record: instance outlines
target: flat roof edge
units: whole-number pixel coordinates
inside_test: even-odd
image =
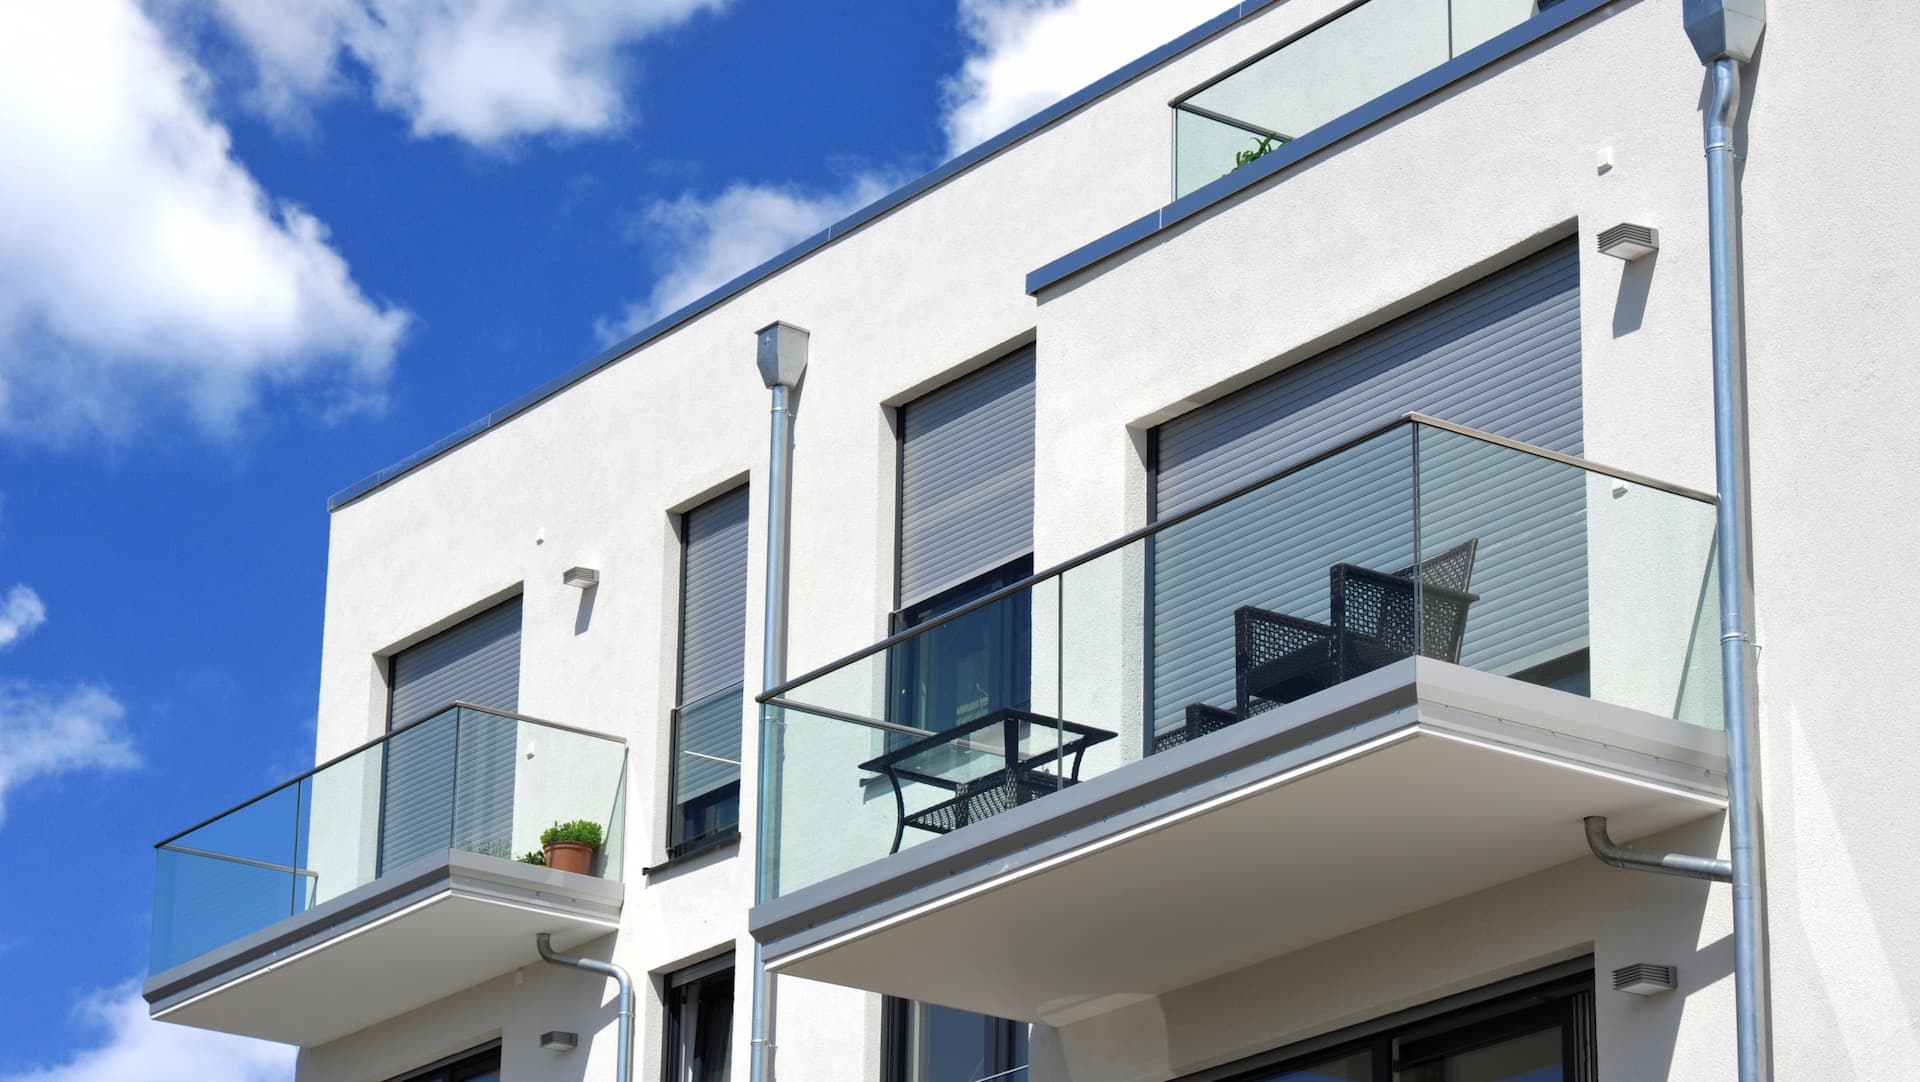
[[[471,440],[592,375],[626,355],[666,335],[776,273],[835,242],[877,218],[1018,143],[1213,36],[1283,0],[1244,0],[1000,133],[897,188],[775,256],[639,330],[536,388],[405,458],[335,492],[328,500],[328,512],[334,512]]]
[[[1073,276],[1238,195],[1359,132],[1558,31],[1598,9],[1623,2],[1619,0],[1565,0],[1431,70],[1282,145],[1248,165],[1235,170],[1028,273],[1024,290],[1035,296]]]

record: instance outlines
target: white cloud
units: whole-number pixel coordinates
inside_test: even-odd
[[[41,778],[94,769],[128,769],[139,765],[140,759],[123,724],[124,707],[105,690],[88,685],[58,690],[38,683],[18,680],[0,680],[0,825],[5,824],[5,798],[11,789]]]
[[[943,83],[946,109],[944,124],[951,154],[969,149],[1226,9],[1224,0],[959,0],[961,26],[971,46],[960,72]]]
[[[971,46],[960,73],[943,81],[945,105],[942,121],[953,153],[958,153],[1020,121],[1223,10],[1223,0],[958,0],[961,26]],[[881,172],[864,174],[836,192],[805,191],[790,186],[735,184],[710,197],[691,194],[652,204],[641,217],[646,229],[634,231],[655,251],[659,269],[648,297],[596,327],[604,341],[614,341],[643,327],[788,248],[896,186],[903,176]]]
[[[15,584],[0,601],[0,648],[4,648],[29,635],[46,621],[46,607],[35,591],[24,584]]]
[[[787,249],[892,189],[894,180],[879,174],[862,174],[836,191],[812,192],[793,187],[735,184],[709,199],[690,194],[651,204],[641,216],[644,228],[632,230],[664,259],[647,299],[628,307],[620,318],[602,322],[597,331],[608,342],[623,338]]]
[[[81,1022],[104,1037],[103,1043],[75,1054],[63,1064],[0,1076],[0,1082],[122,1082],[131,1078],[149,1082],[292,1082],[295,1048],[151,1020],[134,982],[87,997],[77,1010]]]
[[[681,23],[701,11],[720,9],[723,0],[353,0],[218,0],[217,11],[250,52],[257,77],[256,100],[270,115],[299,120],[310,102],[341,91],[350,84],[342,69],[349,59],[371,77],[373,97],[380,105],[407,117],[416,136],[449,135],[485,146],[536,133],[598,133],[617,128],[628,119],[622,98],[630,75],[629,47],[646,37]]]
[[[321,389],[327,414],[378,407],[407,316],[365,298],[318,220],[295,205],[272,201],[232,154],[229,133],[209,118],[202,73],[173,52],[133,0],[66,0],[0,5],[0,142],[11,165],[0,169],[0,433],[60,441],[96,433],[124,438],[161,403],[184,409],[209,433],[229,434],[267,386],[301,382]]]

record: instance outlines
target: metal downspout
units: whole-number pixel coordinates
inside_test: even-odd
[[[808,355],[809,332],[777,322],[758,332],[756,362],[771,393],[771,427],[768,477],[765,594],[763,618],[763,690],[774,688],[785,680],[787,645],[787,587],[790,557],[793,421],[791,395],[804,373]],[[773,818],[765,813],[778,793],[784,749],[784,721],[779,707],[762,705],[756,813],[760,822],[756,833],[757,897],[769,896],[777,886],[778,837]],[[752,1011],[749,1075],[751,1082],[773,1082],[778,989],[773,975],[767,971],[762,946],[757,940],[753,947]]]
[[[1744,332],[1743,269],[1737,183],[1736,122],[1741,102],[1743,65],[1754,58],[1766,27],[1765,0],[1682,0],[1682,23],[1709,75],[1711,91],[1705,114],[1704,145],[1708,177],[1708,233],[1717,502],[1716,549],[1721,617],[1722,693],[1728,757],[1730,860],[1634,850],[1612,844],[1603,817],[1586,819],[1588,844],[1598,858],[1617,867],[1731,882],[1733,898],[1738,1079],[1742,1082],[1772,1082],[1769,968],[1765,905],[1763,829],[1757,710],[1757,659],[1753,605],[1748,418]]]
[[[562,955],[552,951],[549,933],[539,933],[536,938],[539,953],[543,960],[554,965],[571,968],[614,979],[618,986],[617,1040],[615,1082],[631,1082],[634,1006],[633,986],[629,974],[619,965],[587,958]]]
[[[1724,705],[1728,752],[1739,1079],[1743,1082],[1771,1082],[1769,966],[1764,908],[1763,828],[1757,721],[1757,650],[1754,633],[1749,470],[1741,242],[1737,203],[1734,127],[1741,96],[1741,63],[1730,55],[1711,60],[1712,95],[1707,114],[1705,149],[1709,189],[1709,239],[1716,467],[1719,494],[1717,530]]]

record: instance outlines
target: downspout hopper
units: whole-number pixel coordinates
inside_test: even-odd
[[[778,686],[785,678],[787,642],[787,587],[790,547],[793,422],[792,395],[802,379],[808,362],[810,332],[779,321],[757,332],[756,363],[771,396],[771,410],[765,598],[763,618],[763,690]],[[779,789],[784,740],[784,724],[778,707],[762,705],[756,813],[760,816],[755,845],[759,894],[765,897],[777,884],[778,834],[765,810]],[[762,944],[754,942],[750,1070],[750,1082],[773,1082],[778,986],[766,968]]]
[[[634,996],[632,980],[626,970],[618,965],[593,959],[558,954],[552,950],[549,933],[539,933],[536,938],[537,949],[543,960],[553,965],[580,970],[600,976],[614,979],[618,987],[617,1045],[616,1049],[615,1082],[631,1082],[634,1012]]]

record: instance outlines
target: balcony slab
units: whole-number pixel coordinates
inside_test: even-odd
[[[772,971],[1027,1021],[1063,1025],[1549,868],[1586,854],[1581,817],[1606,814],[1617,837],[1628,840],[1719,813],[1725,809],[1724,735],[1714,731],[1427,659],[1409,659],[1177,748],[756,907],[751,923]]]
[[[322,905],[153,976],[142,989],[154,1019],[302,1046],[323,1044],[539,960],[534,936],[549,932],[557,949],[568,950],[617,930],[625,890],[621,883],[455,850],[407,866]]]

